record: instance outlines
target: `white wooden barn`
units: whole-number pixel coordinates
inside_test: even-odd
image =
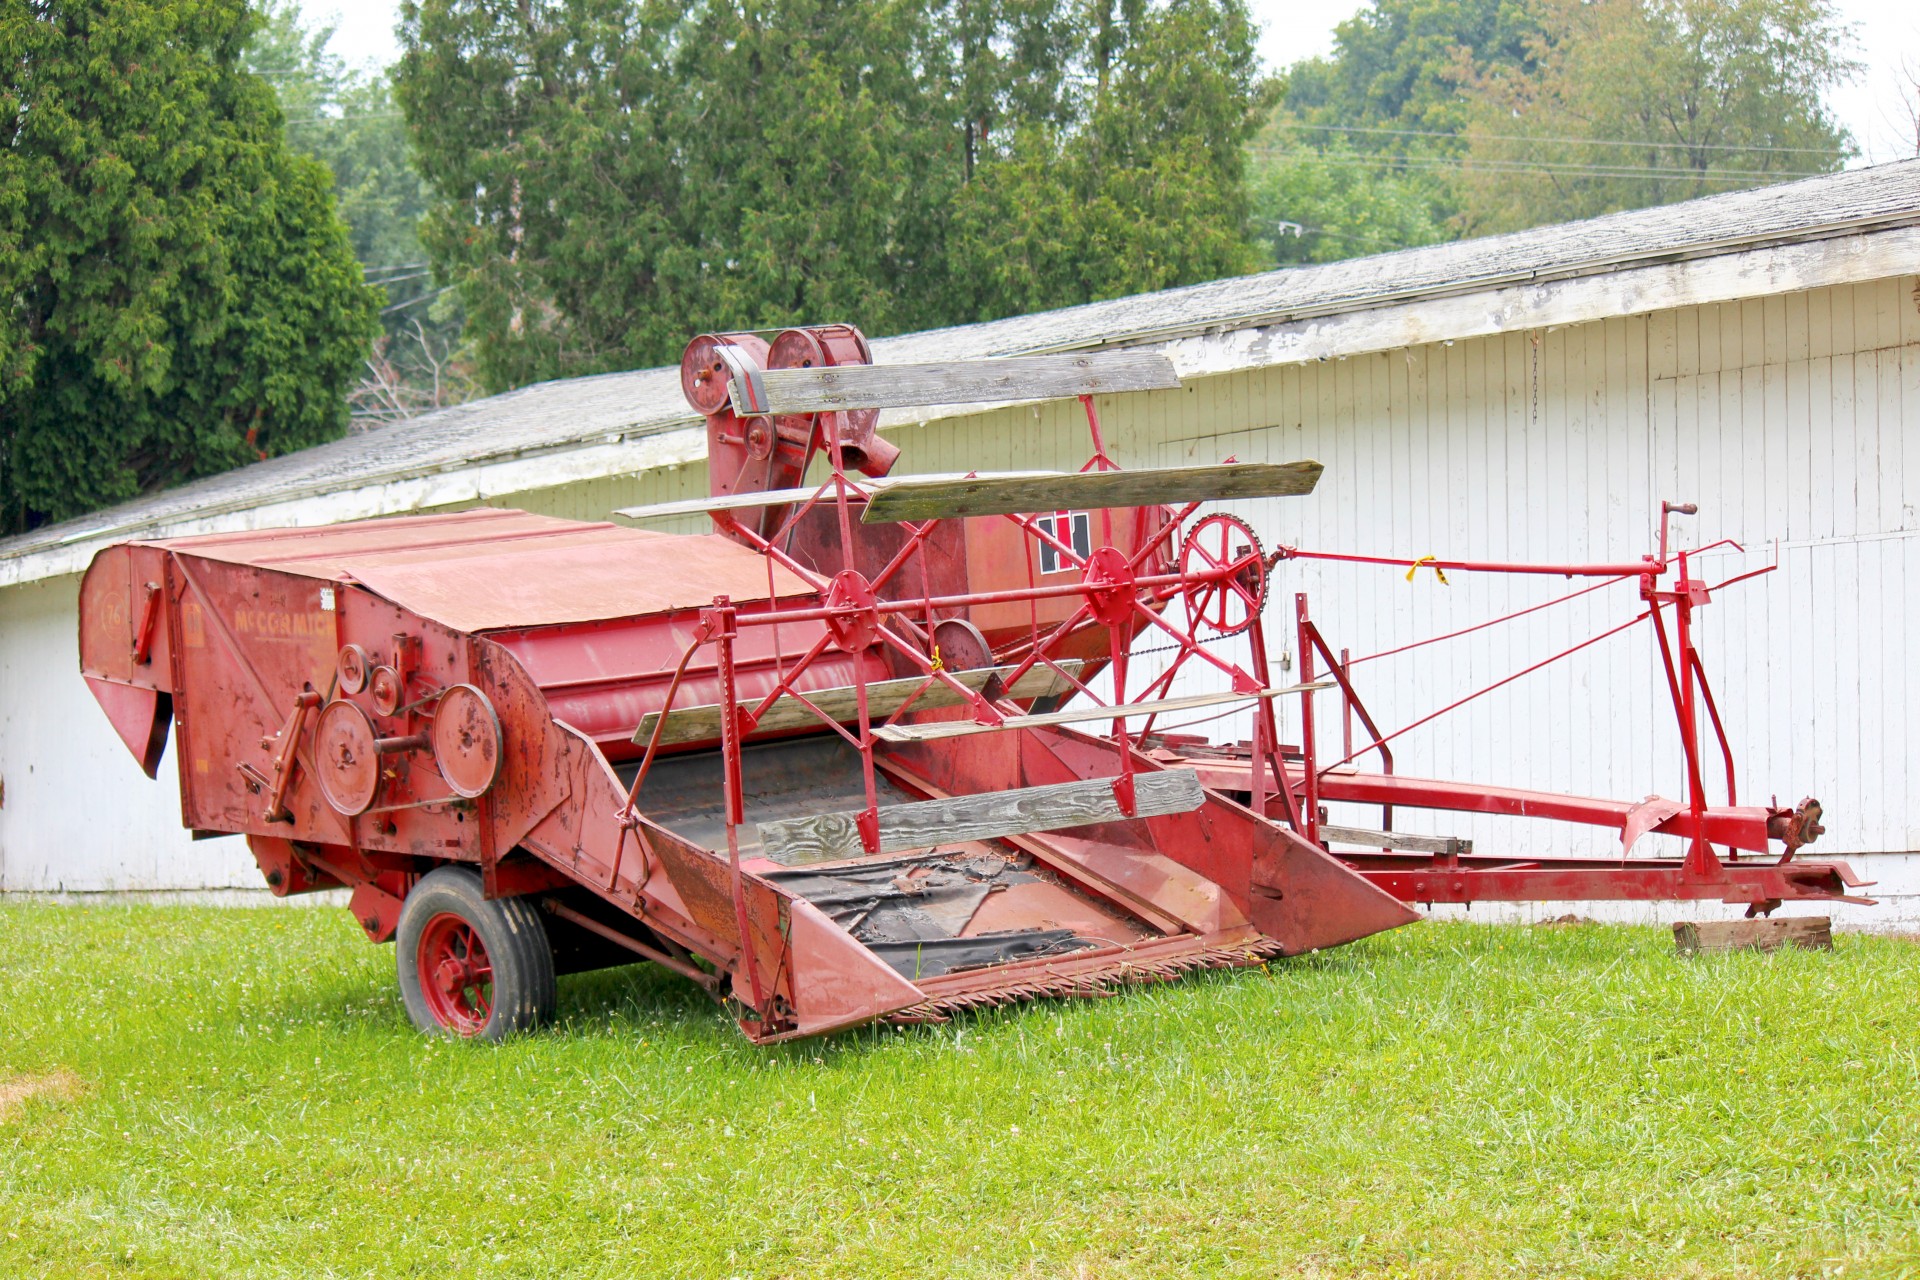
[[[1703,646],[1736,749],[1742,800],[1822,798],[1829,832],[1813,852],[1848,855],[1879,884],[1885,905],[1850,922],[1920,926],[1920,746],[1910,728],[1920,705],[1920,674],[1909,660],[1920,562],[1920,160],[1517,234],[1277,272],[875,343],[878,362],[969,358],[1127,346],[1165,350],[1184,378],[1181,390],[1104,398],[1098,406],[1116,456],[1129,465],[1318,458],[1328,468],[1316,495],[1241,504],[1268,543],[1407,557],[1628,561],[1651,549],[1662,498],[1700,504],[1677,528],[1691,546],[1734,537],[1747,549],[1711,555],[1713,581],[1778,559],[1778,571],[1730,589],[1703,612]],[[192,842],[180,828],[171,764],[151,783],[128,757],[76,674],[76,576],[98,548],[123,537],[296,525],[489,503],[579,518],[705,493],[704,439],[670,369],[548,383],[380,429],[0,542],[0,890],[75,893],[258,887],[258,875],[238,838]],[[1400,772],[1627,797],[1682,794],[1676,732],[1644,625],[1507,686],[1396,742]],[[1368,655],[1566,594],[1563,579],[1421,574],[1299,561],[1281,564],[1271,626],[1284,635],[1299,590],[1334,643]],[[1394,728],[1634,615],[1635,589],[1625,583],[1456,640],[1358,666],[1354,675],[1383,725]],[[1087,451],[1079,407],[1071,402],[894,413],[882,421],[908,472],[1079,466]],[[1608,832],[1508,827],[1433,814],[1429,829],[1504,849],[1605,851]]]

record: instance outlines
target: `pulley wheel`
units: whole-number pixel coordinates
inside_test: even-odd
[[[792,369],[870,363],[870,352],[858,331],[846,326],[835,325],[806,329],[789,329],[780,333],[768,349],[767,369]],[[858,438],[870,433],[878,423],[879,410],[868,408],[843,411],[847,426],[846,435]],[[801,436],[811,429],[814,414],[790,414],[776,416],[775,425],[791,437]]]
[[[379,666],[373,670],[370,678],[371,698],[375,712],[383,716],[393,716],[403,702],[404,682],[397,670],[389,666]]]
[[[1260,541],[1244,519],[1218,512],[1202,519],[1193,526],[1181,547],[1180,572],[1187,580],[1183,587],[1192,629],[1197,633],[1202,626],[1219,635],[1235,635],[1247,630],[1263,611],[1268,589],[1266,564]]]
[[[715,413],[729,406],[728,369],[716,350],[722,344],[737,347],[748,360],[765,367],[767,345],[764,339],[752,334],[706,334],[694,338],[684,351],[680,370],[683,393],[691,406],[704,416]]]
[[[934,645],[939,649],[944,668],[953,671],[972,670],[993,667],[994,659],[989,644],[978,627],[970,621],[960,618],[947,618],[936,623],[931,634]]]
[[[365,812],[372,804],[380,785],[380,761],[375,730],[367,712],[355,703],[338,698],[320,711],[314,729],[314,770],[316,782],[328,804],[343,815],[354,816]]]
[[[348,644],[340,650],[337,660],[338,690],[345,695],[355,695],[365,688],[372,662],[365,650],[357,644]]]
[[[1098,621],[1109,627],[1119,627],[1131,620],[1138,597],[1134,574],[1124,553],[1111,546],[1101,546],[1091,553],[1082,572],[1083,586],[1089,608]]]
[[[456,795],[472,799],[484,794],[497,778],[503,758],[503,738],[498,718],[487,696],[473,685],[463,684],[450,687],[437,702],[431,734],[435,762],[442,777]]]

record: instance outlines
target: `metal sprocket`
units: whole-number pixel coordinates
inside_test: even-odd
[[[1231,576],[1187,581],[1182,588],[1187,604],[1190,625],[1197,635],[1202,624],[1216,634],[1229,637],[1249,629],[1265,607],[1268,589],[1268,568],[1261,542],[1249,524],[1237,516],[1217,512],[1201,519],[1189,530],[1181,546],[1179,564],[1183,579],[1234,567]]]

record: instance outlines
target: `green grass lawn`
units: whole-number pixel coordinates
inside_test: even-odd
[[[1655,929],[1419,926],[1335,952],[1088,1001],[1030,1005],[934,1026],[756,1051],[687,984],[644,968],[562,978],[560,1027],[499,1047],[427,1042],[408,1027],[393,985],[391,949],[367,945],[344,911],[0,907],[0,1276],[1165,1276],[1686,1276],[1920,1275],[1920,945],[1847,935],[1834,952],[1677,959]]]

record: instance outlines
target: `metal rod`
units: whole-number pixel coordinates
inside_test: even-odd
[[[1731,806],[1738,805],[1734,761],[1727,735],[1700,658],[1697,651],[1693,654],[1693,666],[1710,720],[1715,730],[1722,754],[1727,786],[1727,803]]]
[[[717,994],[720,984],[719,976],[638,941],[550,898],[543,898],[542,905],[545,910],[670,970],[692,980],[711,994]]]
[[[1301,811],[1302,834],[1310,843],[1319,844],[1319,777],[1313,698],[1309,691],[1301,694],[1301,712],[1304,792]],[[1307,594],[1296,593],[1296,618],[1301,668],[1298,678],[1303,685],[1314,684],[1314,651],[1311,639],[1312,626],[1309,615]]]
[[[1427,638],[1386,650],[1351,659],[1351,666],[1395,655],[1469,634],[1575,599],[1619,582],[1631,580],[1631,576],[1624,575],[1585,587],[1562,596],[1486,621],[1444,634]]]
[[[1273,554],[1275,559],[1307,559],[1411,568],[1426,567],[1446,571],[1524,574],[1570,577],[1602,577],[1635,576],[1665,568],[1663,563],[1646,557],[1639,563],[1538,564],[1515,562],[1455,560],[1426,557],[1416,559],[1321,552],[1282,546]]]
[[[738,828],[744,821],[743,791],[738,711],[736,704],[733,643],[736,633],[734,612],[727,596],[715,596],[713,615],[716,621],[715,642],[718,648],[721,716],[723,802],[732,898],[741,955],[747,975],[755,1009],[764,1014],[771,1014],[763,989],[746,907],[744,877],[740,865]]]
[[[1374,736],[1374,746],[1382,757],[1382,771],[1390,776],[1394,771],[1394,759],[1376,723],[1355,689],[1342,663],[1335,662],[1327,645],[1316,625],[1309,621],[1306,625],[1307,634],[1312,644],[1328,662],[1331,670],[1343,693],[1343,701],[1348,714],[1344,761],[1350,761],[1367,749],[1356,752],[1351,742],[1351,720],[1356,713],[1366,730]],[[1382,808],[1382,830],[1392,831],[1392,804],[1384,804]],[[1347,652],[1342,649],[1343,660]]]
[[[960,608],[973,605],[1010,603],[1086,595],[1091,588],[1087,583],[1077,582],[961,594],[941,597],[879,601],[873,608],[882,615],[909,614],[930,604],[936,608]],[[741,613],[736,621],[744,627],[807,621],[826,621],[843,615],[844,610],[822,606],[816,608],[757,613]],[[1235,571],[1229,566],[1218,570],[1184,574],[1177,573],[1145,576],[1135,580],[1133,586],[1143,591],[1166,587],[1177,587],[1197,581],[1224,581]]]
[[[1599,642],[1648,618],[1651,611],[1644,611],[1633,618],[1470,694],[1360,748],[1356,754],[1363,754],[1468,703],[1496,690],[1548,665]],[[1327,766],[1329,770],[1352,760],[1348,757]],[[1302,660],[1304,665],[1308,660],[1303,646]]]

